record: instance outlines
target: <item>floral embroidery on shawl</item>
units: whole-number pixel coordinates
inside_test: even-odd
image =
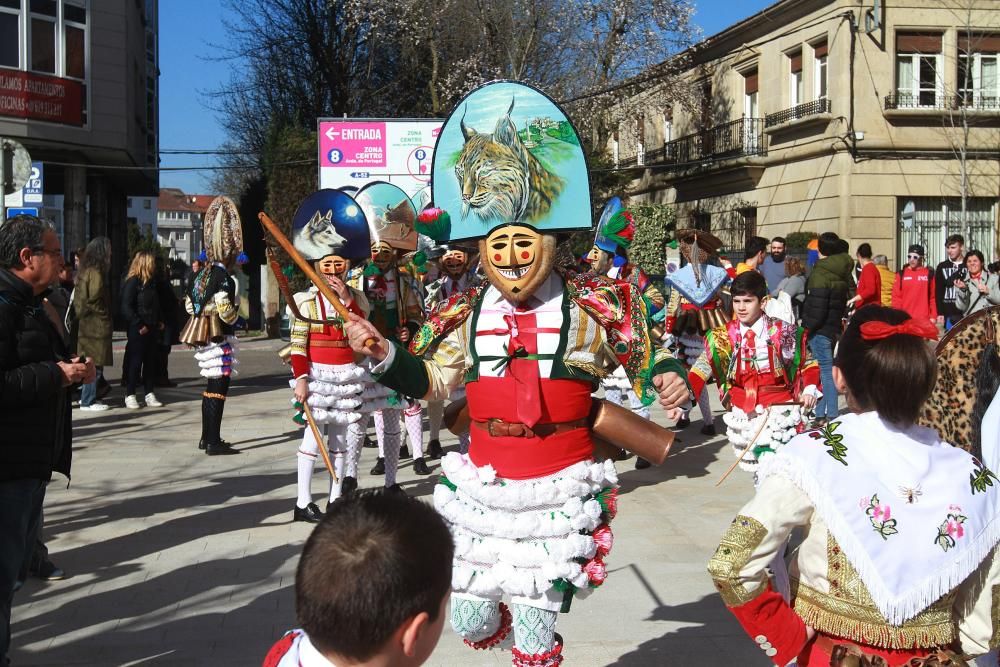
[[[875,531],[886,541],[890,535],[898,534],[897,524],[897,520],[891,517],[891,509],[889,505],[881,503],[877,494],[873,494],[870,499],[866,498],[862,499],[862,505]]]
[[[421,356],[431,347],[433,343],[457,328],[471,315],[487,284],[484,282],[456,294],[441,303],[429,313],[425,321],[415,334],[409,346],[409,351],[417,356]]]
[[[938,528],[938,534],[934,541],[946,552],[957,545],[957,540],[964,538],[966,532],[963,525],[968,518],[961,514],[961,508],[957,506],[952,506],[946,518]]]

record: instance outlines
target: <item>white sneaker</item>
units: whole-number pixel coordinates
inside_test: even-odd
[[[112,407],[102,402],[95,402],[88,406],[80,406],[80,410],[85,411],[105,411],[110,409]]]
[[[154,393],[151,392],[145,395],[144,401],[147,407],[162,407],[163,403],[158,400]]]
[[[141,407],[135,395],[127,395],[125,398],[125,407],[131,409],[138,409]]]

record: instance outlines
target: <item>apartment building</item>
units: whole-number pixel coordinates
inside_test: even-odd
[[[835,231],[856,245],[864,240],[897,263],[910,243],[921,243],[928,249],[928,262],[940,261],[947,234],[964,233],[968,247],[981,249],[987,257],[997,257],[997,220],[1000,189],[1000,4],[993,0],[783,0],[689,49],[683,79],[691,93],[686,104],[673,103],[661,108],[644,108],[624,121],[608,146],[620,166],[634,171],[628,194],[635,200],[676,204],[680,223],[714,231],[736,250],[750,234],[772,237],[798,231]]]

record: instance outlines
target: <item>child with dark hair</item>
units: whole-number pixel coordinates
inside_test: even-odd
[[[707,567],[727,607],[776,666],[796,661],[802,667],[862,665],[967,665],[968,657],[987,653],[1000,636],[1000,620],[995,611],[996,590],[1000,590],[1000,560],[993,555],[1000,536],[996,519],[1000,505],[1000,488],[993,473],[970,454],[941,440],[936,431],[915,423],[936,382],[937,366],[929,339],[937,338],[937,327],[927,319],[880,306],[868,306],[858,310],[841,339],[833,373],[851,411],[821,429],[798,436],[758,468],[758,492],[733,521]],[[794,530],[804,537],[787,564],[795,583],[785,598],[770,583],[767,567],[783,550]]]
[[[764,302],[767,296],[767,286],[764,277],[756,271],[749,271],[736,276],[730,287],[735,317],[727,324],[713,329],[706,335],[705,351],[690,370],[689,381],[695,396],[714,376],[722,396],[723,403],[730,411],[722,418],[727,425],[727,435],[742,468],[754,472],[761,458],[774,453],[793,437],[802,424],[804,411],[814,406],[818,396],[819,368],[807,353],[805,333],[801,328],[765,314]]]
[[[423,665],[437,645],[447,613],[454,547],[452,537],[442,518],[428,503],[383,489],[343,496],[334,502],[306,542],[296,573],[296,610],[301,629],[289,632],[272,647],[263,663],[265,667],[330,667],[334,665],[378,665],[396,667]]]

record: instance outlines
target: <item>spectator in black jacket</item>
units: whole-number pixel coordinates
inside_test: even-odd
[[[937,323],[947,331],[963,317],[963,313],[956,305],[956,290],[954,284],[957,273],[965,264],[964,237],[958,234],[953,234],[946,239],[946,259],[937,265],[934,278],[937,315]]]
[[[847,311],[847,301],[854,290],[852,277],[854,262],[848,254],[848,244],[840,239],[835,233],[825,232],[818,237],[818,249],[820,258],[809,277],[806,286],[806,296],[801,310],[803,327],[807,330],[810,350],[820,366],[822,390],[823,395],[817,404],[816,415],[819,423],[824,424],[839,415],[838,396],[832,374],[834,345],[842,333],[843,321]]]
[[[60,332],[44,307],[43,295],[56,279],[63,260],[59,238],[49,225],[33,216],[20,215],[7,220],[0,228],[0,601],[0,664],[6,664],[10,643],[10,616],[14,586],[26,556],[34,543],[47,483],[54,471],[69,476],[71,456],[71,414],[69,389],[72,385],[93,381],[97,373],[91,362],[70,357]]]
[[[169,275],[165,261],[158,257],[156,263],[155,283],[163,320],[165,326],[158,337],[156,368],[154,375],[154,386],[159,387],[177,387],[176,383],[169,379],[169,357],[172,346],[178,339],[180,328],[180,303],[171,284]]]
[[[145,405],[149,407],[161,407],[162,403],[158,400],[153,391],[159,350],[158,339],[165,327],[155,276],[155,257],[151,252],[143,251],[137,253],[133,259],[122,290],[122,315],[128,326],[126,350],[127,366],[125,370],[127,377],[125,407],[133,410],[141,407],[135,392],[137,385],[142,378],[145,392]]]

